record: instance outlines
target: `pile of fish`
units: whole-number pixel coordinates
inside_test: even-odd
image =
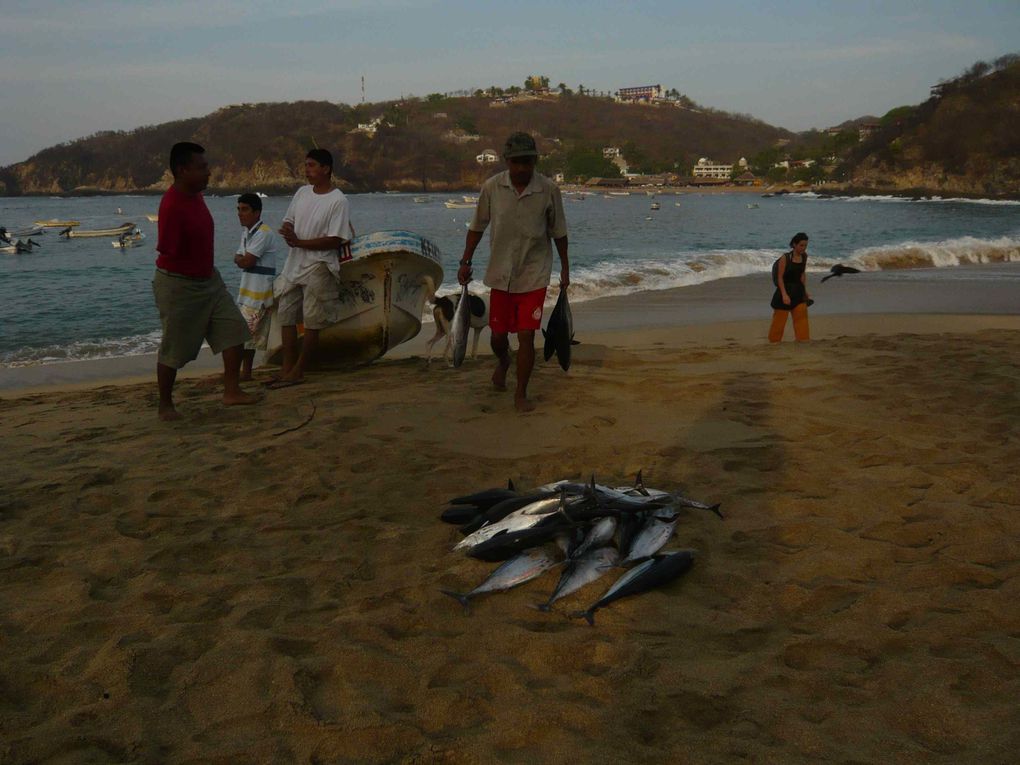
[[[525,493],[516,491],[511,481],[506,488],[494,488],[452,499],[440,519],[459,526],[464,538],[453,548],[481,561],[502,563],[479,585],[466,593],[441,590],[467,607],[472,599],[483,594],[507,590],[532,580],[557,567],[562,569],[558,583],[547,599],[535,608],[550,612],[554,603],[614,570],[624,572],[606,592],[586,609],[572,614],[594,624],[594,613],[614,601],[664,585],[691,569],[695,550],[660,552],[673,535],[680,514],[688,509],[706,510],[722,517],[718,504],[710,505],[678,494],[644,487],[640,471],[633,486],[610,487],[597,484],[594,477],[587,484],[560,480]]]

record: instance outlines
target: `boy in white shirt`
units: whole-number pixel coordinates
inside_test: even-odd
[[[252,336],[244,345],[240,380],[252,380],[252,369],[256,350],[266,350],[267,346],[273,301],[273,284],[276,274],[277,256],[280,250],[279,239],[269,226],[262,221],[262,201],[256,194],[246,193],[239,196],[237,204],[238,219],[242,227],[241,240],[234,258],[235,264],[243,270],[237,300],[238,306]]]
[[[348,202],[344,194],[334,186],[332,178],[333,158],[326,149],[313,149],[306,154],[305,173],[309,184],[297,190],[285,216],[280,233],[290,248],[284,268],[273,284],[283,344],[283,361],[280,377],[269,384],[272,389],[303,383],[306,364],[317,347],[320,331],[338,321],[340,305],[338,284],[340,252],[354,236],[350,223]],[[297,352],[297,326],[300,321],[305,329],[300,353]]]

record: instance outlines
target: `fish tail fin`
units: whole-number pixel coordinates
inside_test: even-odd
[[[513,482],[512,478],[508,478],[507,487],[507,489],[511,491],[515,491],[514,483]]]
[[[531,607],[539,611],[546,613],[551,612],[552,608],[550,603],[546,602],[547,603],[536,604],[532,604]]]
[[[590,626],[594,626],[594,609],[588,609],[584,611],[579,611],[571,614],[572,618],[583,618],[587,621]]]
[[[721,503],[717,503],[706,508],[715,514],[721,519],[725,518],[720,511]]]
[[[469,596],[466,594],[456,592],[451,590],[441,589],[441,593],[457,600],[466,610],[470,611],[470,607]]]

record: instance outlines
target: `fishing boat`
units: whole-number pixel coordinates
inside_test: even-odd
[[[455,200],[446,200],[444,203],[445,207],[449,209],[467,209],[474,208],[476,204],[467,202],[462,202]]]
[[[146,240],[146,234],[136,229],[134,231],[126,234],[122,234],[119,238],[112,241],[112,247],[119,249],[127,249],[137,246]]]
[[[35,226],[35,227],[6,232],[6,237],[24,238],[41,235],[45,234],[45,229],[40,226]],[[1,227],[0,231],[5,231]]]
[[[629,196],[631,192],[625,191],[612,191],[608,192],[610,196]]]
[[[320,332],[316,364],[328,367],[367,363],[381,357],[390,349],[415,337],[420,330],[425,301],[434,294],[443,277],[440,251],[431,241],[409,231],[389,230],[356,237],[351,244],[351,256],[340,264],[339,295],[341,308],[338,321]],[[266,359],[271,363],[279,363],[282,356],[282,343],[279,323],[275,313],[271,325]]]
[[[421,196],[417,196],[413,198],[413,202],[417,204],[427,203],[429,201],[427,197]]]
[[[478,202],[479,196],[463,195],[462,197],[463,201],[468,203],[475,204]]]
[[[52,219],[48,220],[35,220],[33,225],[44,228],[62,228],[76,227],[80,225],[80,222],[75,220],[61,220]]]
[[[118,237],[123,234],[130,233],[135,229],[135,223],[128,222],[116,227],[106,229],[84,230],[79,230],[69,227],[59,233],[59,235],[69,238],[92,238],[114,236]]]
[[[158,221],[158,214],[146,214],[146,216],[145,216],[149,222],[157,223]]]
[[[5,254],[26,254],[32,252],[33,246],[41,246],[37,243],[30,239],[26,240],[16,239],[0,245],[0,253]]]
[[[651,203],[650,208],[652,210],[659,210],[660,208],[660,203],[656,202],[652,202],[654,203]]]

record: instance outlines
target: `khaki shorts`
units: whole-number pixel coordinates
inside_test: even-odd
[[[272,306],[265,306],[257,309],[244,305],[238,305],[240,312],[245,321],[252,338],[244,344],[245,350],[266,350],[268,346],[268,341],[273,310]]]
[[[217,270],[209,279],[197,279],[173,274],[158,268],[151,283],[162,326],[162,336],[158,357],[159,364],[179,369],[198,356],[203,340],[208,342],[213,353],[217,354],[228,348],[244,345],[250,335],[245,322]]]
[[[319,330],[334,325],[339,319],[340,303],[338,281],[325,263],[319,261],[308,273],[300,283],[284,283],[284,290],[275,294],[278,319],[281,326],[293,326],[302,322],[307,329]]]

